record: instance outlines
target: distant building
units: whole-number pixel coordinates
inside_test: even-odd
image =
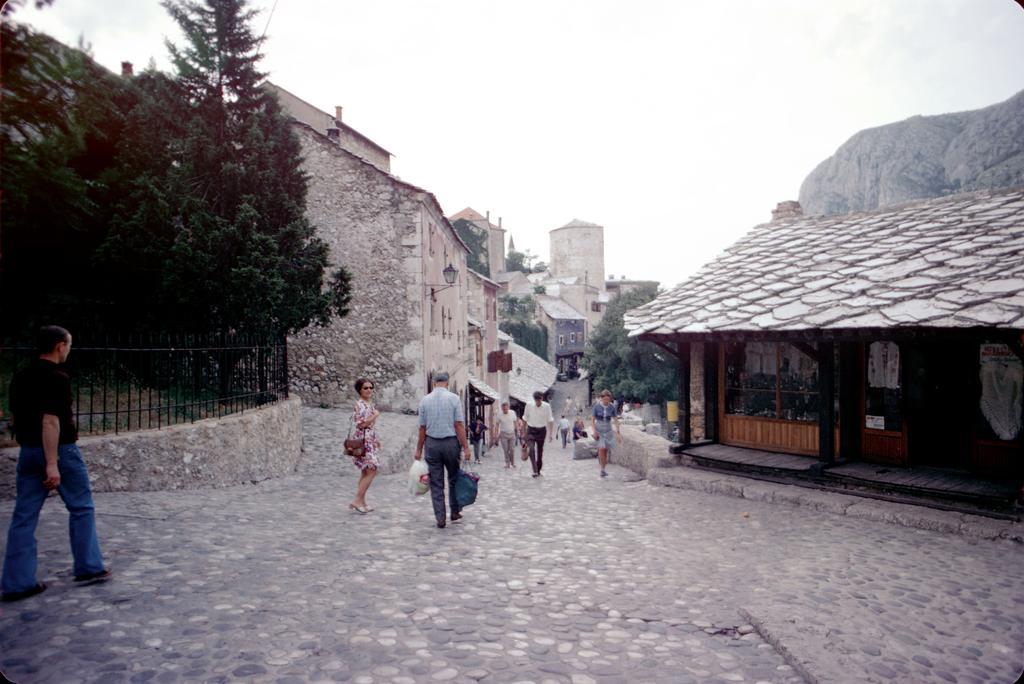
[[[586,317],[572,307],[562,299],[545,295],[536,295],[538,307],[538,321],[548,329],[548,356],[560,372],[577,373],[584,352],[587,327]]]
[[[652,287],[657,289],[660,283],[652,280],[635,280],[622,278],[617,280],[610,276],[605,283],[605,289],[608,294],[611,301],[617,299],[623,295],[638,289],[646,287]]]

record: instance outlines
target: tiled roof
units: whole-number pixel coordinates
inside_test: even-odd
[[[494,401],[500,401],[500,393],[485,382],[472,374],[468,374],[469,384],[482,394]]]
[[[449,217],[449,220],[454,221],[458,219],[465,219],[470,221],[485,220],[485,217],[475,210],[470,207],[466,207],[466,208]]]
[[[644,305],[626,313],[624,321],[631,337],[643,334],[702,333],[721,331],[794,331],[798,330],[919,327],[950,328],[978,327],[1024,329],[1024,188],[952,196],[873,212],[824,217],[794,217],[759,225],[689,279]]]
[[[577,311],[569,304],[560,298],[542,295],[537,295],[535,298],[538,304],[549,317],[553,319],[566,320],[584,320],[587,318]]]
[[[573,220],[566,224],[553,230],[560,230],[564,228],[587,227],[603,227],[599,224],[593,223],[573,218]]]
[[[470,327],[474,327],[482,329],[484,326],[480,321],[476,319],[471,316],[467,315],[467,323]]]
[[[509,342],[509,350],[512,355],[512,371],[509,375],[509,392],[510,396],[524,403],[532,401],[533,391],[545,392],[554,384],[558,370],[538,356],[514,342]]]

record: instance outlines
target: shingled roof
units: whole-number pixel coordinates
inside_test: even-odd
[[[532,396],[534,391],[547,392],[556,381],[557,369],[535,354],[514,342],[509,342],[509,350],[512,355],[513,366],[516,370],[509,374],[509,393],[511,397],[525,403],[532,401]]]
[[[549,317],[556,320],[586,320],[586,318],[563,299],[544,295],[537,295],[535,298],[536,302]]]
[[[648,303],[626,313],[624,323],[631,336],[653,334],[901,328],[906,327],[1024,329],[1024,188],[952,196],[872,212],[823,217],[791,217],[759,225],[687,280]]]

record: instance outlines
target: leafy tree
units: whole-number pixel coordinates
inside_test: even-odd
[[[466,219],[460,218],[453,223],[453,227],[458,235],[469,248],[470,252],[468,259],[469,268],[487,277],[491,277],[489,264],[487,235],[479,230],[472,222]]]
[[[547,361],[551,361],[548,357],[548,331],[544,326],[528,321],[502,321],[499,325],[499,329],[511,335],[517,344],[529,350]]]
[[[522,322],[533,322],[536,311],[536,300],[530,295],[517,296],[513,295],[504,295],[499,298],[499,319],[504,320]]]
[[[532,270],[533,273],[543,273],[548,269],[548,265],[544,261],[539,261],[533,265]]]
[[[527,250],[522,252],[514,250],[509,250],[506,259],[506,271],[520,271],[529,275],[534,272],[532,264],[536,257]]]
[[[624,294],[609,304],[600,323],[590,335],[581,365],[587,369],[592,378],[595,390],[609,389],[615,396],[626,400],[658,403],[675,396],[678,367],[675,359],[651,343],[630,341],[623,324],[624,312],[651,301],[658,295],[655,285],[642,287]]]
[[[122,81],[92,61],[82,50],[71,49],[6,17],[1,26],[0,45],[4,72],[0,97],[0,142],[3,164],[0,292],[19,294],[4,301],[3,336],[27,330],[45,320],[60,320],[72,327],[98,312],[96,274],[90,257],[104,236],[110,192],[109,174],[124,120],[120,113],[132,94]],[[12,6],[8,3],[3,14],[9,14]]]

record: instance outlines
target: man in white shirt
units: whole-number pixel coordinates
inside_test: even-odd
[[[568,435],[571,425],[565,414],[563,414],[559,423],[559,433],[562,439],[563,449],[566,448],[568,441]]]
[[[541,477],[543,453],[545,438],[553,442],[554,434],[554,420],[550,405],[543,400],[543,394],[538,391],[533,394],[534,403],[526,405],[523,416],[526,427],[526,445],[533,470],[533,477]]]
[[[497,420],[499,432],[498,440],[504,454],[505,460],[505,468],[515,468],[514,459],[514,448],[518,418],[514,412],[510,411],[508,402],[503,402]]]

